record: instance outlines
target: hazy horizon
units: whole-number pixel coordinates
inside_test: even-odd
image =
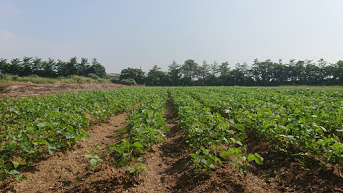
[[[186,59],[192,59],[201,64],[204,59],[209,63],[215,61],[219,63],[227,61],[232,65],[246,62],[250,65],[256,57],[260,60],[270,59],[274,61],[281,59],[286,62],[291,59],[304,60],[308,59],[316,61],[322,58],[329,62],[336,62],[343,58],[343,27],[342,23],[343,13],[340,9],[343,7],[343,1],[337,0],[305,0],[301,1],[263,0],[257,1],[251,0],[233,1],[229,0],[213,1],[196,0],[182,1],[160,1],[156,0],[140,1],[101,1],[79,0],[70,1],[16,0],[0,0],[0,58],[10,59],[24,56],[61,59],[66,60],[74,56],[78,57],[97,58],[100,63],[106,67],[107,72],[118,73],[124,68],[130,67],[137,68],[142,67],[143,71],[148,71],[155,63],[165,70],[174,60],[181,65]]]

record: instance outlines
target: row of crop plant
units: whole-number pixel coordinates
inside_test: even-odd
[[[230,159],[238,169],[246,176],[246,170],[249,163],[254,161],[259,164],[263,164],[263,158],[257,153],[251,154],[246,153],[246,146],[241,142],[248,137],[247,135],[242,133],[245,129],[242,124],[236,124],[227,120],[218,113],[211,113],[211,110],[187,94],[183,88],[171,88],[169,90],[174,104],[178,111],[179,118],[184,132],[187,137],[188,144],[196,149],[195,153],[190,154],[192,162],[195,166],[195,172],[209,172],[215,169],[217,164],[218,165],[222,164],[222,159]]]
[[[31,97],[19,99],[10,99],[0,100],[0,181],[9,182],[15,179],[17,180],[27,178],[20,173],[20,169],[30,165],[43,155],[48,153],[53,154],[53,152],[68,147],[82,139],[88,137],[87,130],[90,124],[103,121],[113,115],[124,111],[140,101],[147,93],[146,89],[138,88],[132,89],[121,89],[105,91],[91,91],[53,95],[44,97]]]
[[[343,91],[305,90],[294,89],[244,88],[220,87],[222,88],[188,88],[183,90],[191,95],[213,111],[218,112],[237,123],[243,124],[252,131],[263,138],[277,150],[290,153],[297,156],[306,157],[310,156],[313,157],[320,156],[324,161],[343,166],[343,144],[341,143],[343,135]]]
[[[167,97],[166,89],[160,88],[151,88],[138,108],[131,111],[127,117],[128,121],[127,126],[121,129],[120,133],[122,141],[119,143],[114,143],[110,144],[107,150],[113,158],[113,162],[118,166],[123,168],[126,172],[127,180],[133,183],[136,182],[138,175],[147,169],[144,165],[145,160],[142,157],[151,146],[151,145],[159,143],[165,140],[163,132],[168,130],[163,114]]]

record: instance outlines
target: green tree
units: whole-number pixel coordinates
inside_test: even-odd
[[[231,71],[231,81],[232,85],[239,85],[241,86],[254,85],[253,82],[248,80],[252,79],[252,75],[250,74],[249,76],[249,69],[247,64],[245,63],[242,64],[238,63],[234,66],[236,67]]]
[[[210,64],[209,69],[209,73],[206,79],[207,85],[215,86],[220,85],[218,78],[220,74],[219,71],[219,66],[217,62],[215,60],[213,64]]]
[[[287,73],[285,73],[287,69],[287,66],[283,64],[281,58],[278,63],[274,63],[273,68],[273,77],[276,85],[287,85],[288,83],[288,78]]]
[[[219,74],[218,80],[219,78],[218,83],[221,85],[229,85],[230,77],[230,70],[229,63],[227,62],[225,62],[220,65],[219,65],[218,69],[220,76]]]
[[[106,71],[105,67],[100,64],[95,57],[94,59],[93,57],[92,61],[92,65],[90,66],[91,70],[90,73],[92,73],[102,78],[106,78],[107,77],[106,75]]]
[[[32,62],[32,74],[34,74],[40,76],[44,76],[43,73],[43,62],[41,58],[35,57]]]
[[[258,85],[270,85],[273,80],[274,76],[273,71],[273,62],[270,60],[269,59],[263,62],[260,62],[256,59],[255,59],[253,64],[251,70],[253,77],[253,78]]]
[[[168,71],[167,75],[168,73],[169,81],[169,85],[170,85],[174,86],[179,85],[181,77],[181,66],[174,61],[173,62],[172,64],[167,67],[169,67]]]
[[[305,74],[305,84],[310,85],[317,84],[319,83],[319,79],[320,77],[319,72],[320,70],[318,66],[313,63],[312,62],[311,60],[307,60],[306,62],[305,60],[305,70],[304,68]]]
[[[122,80],[131,78],[136,81],[137,84],[144,84],[145,74],[141,69],[135,68],[126,68],[128,69],[123,69],[121,72],[119,79]]]
[[[9,69],[9,64],[8,64],[6,59],[0,58],[0,73],[8,73]]]
[[[336,84],[343,85],[343,61],[341,60],[340,60],[335,64],[337,65],[334,65],[335,67],[333,75],[334,73],[334,79],[337,80]]]
[[[65,71],[66,70],[65,74],[68,75],[76,75],[77,73],[77,67],[78,63],[77,61],[77,57],[73,57],[71,58],[70,58],[69,62],[66,63],[66,67]]]
[[[186,60],[184,64],[181,68],[182,78],[183,85],[194,85],[194,80],[198,77],[199,71],[199,66],[198,64],[193,61],[195,60],[188,59],[190,60]]]
[[[23,71],[21,75],[22,76],[27,76],[33,74],[32,68],[33,66],[32,62],[33,58],[31,57],[24,57],[21,64]]]
[[[43,61],[42,64],[42,75],[40,76],[47,77],[55,77],[57,76],[56,67],[56,63],[54,59],[50,58],[48,58],[48,61]]]
[[[67,66],[67,62],[61,61],[63,60],[58,59],[56,65],[57,72],[58,76],[65,76],[69,75]]]
[[[15,75],[20,75],[22,72],[21,64],[21,60],[18,58],[14,58],[16,59],[12,59],[10,63],[8,68],[8,72],[7,73]]]
[[[154,65],[152,69],[148,72],[146,79],[146,81],[145,81],[147,86],[162,86],[167,84],[166,79],[167,81],[165,72],[162,71],[161,68],[156,65]]]
[[[89,73],[90,66],[87,58],[83,58],[82,56],[81,61],[81,62],[76,65],[77,73],[77,75],[83,76],[87,76],[90,72]]]
[[[202,65],[200,67],[199,65],[198,74],[198,81],[197,85],[199,85],[204,86],[208,84],[208,78],[210,74],[210,65],[204,60]]]

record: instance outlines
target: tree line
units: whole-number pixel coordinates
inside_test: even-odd
[[[82,58],[78,61],[77,57],[73,57],[68,61],[63,61],[59,59],[49,59],[45,61],[40,58],[36,57],[23,57],[22,59],[18,58],[13,59],[10,61],[5,60],[7,59],[0,58],[0,73],[16,75],[21,76],[25,76],[36,75],[42,77],[49,77],[51,78],[61,76],[67,76],[74,75],[95,77],[106,78],[106,72],[105,67],[98,62],[94,57],[90,63],[87,58]]]
[[[232,86],[236,85],[243,86],[267,86],[290,85],[343,85],[343,61],[341,60],[336,63],[329,63],[322,59],[315,62],[311,60],[291,60],[287,63],[283,63],[280,59],[277,63],[270,60],[260,61],[256,58],[252,65],[237,63],[232,69],[227,61],[220,64],[216,62],[209,64],[205,61],[200,65],[191,59],[185,61],[184,64],[177,64],[175,61],[169,66],[168,71],[163,71],[159,66],[155,65],[146,73],[140,69],[134,68],[122,69],[119,79],[124,80],[132,79],[139,84],[144,84],[148,86]]]

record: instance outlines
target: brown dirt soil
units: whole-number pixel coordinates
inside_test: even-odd
[[[343,192],[343,177],[338,170],[342,171],[343,170],[333,166],[319,161],[319,159],[309,158],[296,160],[290,153],[281,152],[277,152],[261,138],[248,131],[249,138],[243,144],[247,144],[248,152],[254,153],[257,152],[264,158],[264,164],[262,165],[253,164],[250,170],[251,174],[261,179],[266,183],[275,188],[280,192]]]
[[[12,82],[8,83],[4,83],[0,90],[0,99],[8,97],[15,98],[25,97],[30,96],[44,96],[48,95],[69,92],[85,91],[94,90],[103,90],[123,88],[130,87],[140,87],[138,86],[128,86],[117,84],[97,84],[93,83],[85,84],[68,84],[64,83],[48,84],[33,84],[29,82]]]
[[[178,186],[183,182],[179,180],[181,176],[183,176],[189,167],[186,163],[189,161],[188,156],[193,150],[189,148],[186,142],[185,137],[180,126],[176,123],[177,117],[177,111],[174,109],[169,97],[167,103],[167,111],[164,112],[164,116],[166,119],[166,123],[170,130],[171,131],[165,132],[165,141],[159,144],[153,145],[151,149],[144,157],[146,161],[145,166],[150,170],[145,172],[139,176],[139,184],[135,186],[128,189],[127,192],[175,192]]]
[[[125,118],[126,114],[120,114],[110,118],[107,123],[100,124],[92,126],[88,133],[93,137],[80,142],[72,149],[63,152],[59,152],[50,157],[35,164],[31,167],[29,171],[25,171],[23,174],[28,177],[27,181],[23,180],[18,182],[14,182],[1,191],[6,192],[63,192],[80,183],[87,183],[94,178],[102,178],[108,176],[116,176],[119,172],[109,165],[103,164],[101,166],[101,173],[97,173],[93,177],[91,171],[88,167],[89,158],[84,157],[88,149],[93,149],[90,145],[98,145],[104,148],[111,142],[113,142],[113,138],[116,134],[116,130],[124,126],[125,124]]]

